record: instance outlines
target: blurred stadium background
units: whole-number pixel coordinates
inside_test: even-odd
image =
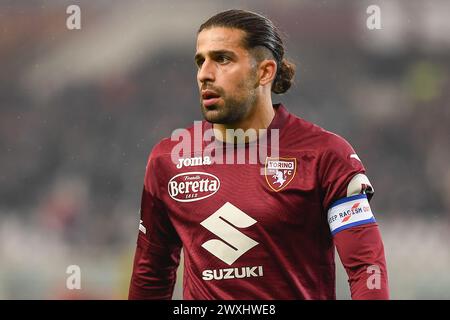
[[[230,8],[248,9],[267,15],[284,31],[288,57],[298,64],[296,84],[286,95],[274,96],[274,102],[282,101],[294,113],[341,135],[350,141],[363,161],[376,191],[372,206],[380,223],[386,249],[392,299],[450,299],[450,150],[449,146],[450,128],[450,2],[446,0],[334,1],[137,1],[47,1],[1,0],[0,9],[0,299],[125,299],[127,295],[139,219],[138,211],[146,159],[153,145],[176,128],[185,127],[200,118],[193,60],[197,27],[213,13]],[[73,264],[81,266],[82,290],[66,290],[66,267]],[[382,30],[368,30],[366,8],[373,3],[381,7]],[[68,30],[66,7],[72,4],[81,6],[81,30]],[[339,299],[349,299],[347,279],[338,259],[337,290]],[[181,286],[179,281],[173,298],[181,299]]]

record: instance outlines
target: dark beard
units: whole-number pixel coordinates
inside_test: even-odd
[[[202,113],[206,121],[211,123],[224,124],[232,124],[240,121],[244,119],[249,113],[253,107],[255,103],[256,97],[252,94],[247,100],[243,101],[241,99],[229,98],[222,96],[224,102],[224,106],[210,106],[209,108],[205,108],[202,103],[201,106]]]
[[[245,93],[243,96],[228,96],[219,88],[215,89],[220,95],[223,101],[223,106],[217,106],[213,105],[208,108],[204,107],[202,102],[200,103],[203,116],[204,116],[205,120],[211,123],[224,124],[231,124],[236,123],[244,119],[248,116],[255,105],[257,97],[256,98],[255,88],[257,87],[256,80],[256,68],[250,72],[249,78],[241,82],[236,91]]]

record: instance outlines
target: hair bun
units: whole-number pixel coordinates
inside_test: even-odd
[[[272,85],[272,90],[275,94],[279,94],[284,93],[291,87],[293,83],[293,79],[295,72],[296,68],[294,64],[283,58],[280,68],[274,81]]]

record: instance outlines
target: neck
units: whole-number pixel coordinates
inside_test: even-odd
[[[268,128],[274,117],[275,113],[270,96],[269,99],[265,99],[261,102],[257,102],[253,109],[247,117],[237,122],[229,124],[213,124],[213,129],[219,131],[215,133],[217,139],[225,142],[234,143],[236,136],[239,142],[250,142],[257,139],[259,130]],[[240,137],[235,130],[237,130],[240,129],[244,131],[244,137]],[[250,129],[255,135],[245,133]],[[223,136],[223,140],[219,138]],[[241,140],[238,138],[244,138]]]

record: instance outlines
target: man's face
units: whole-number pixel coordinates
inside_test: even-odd
[[[255,60],[251,53],[243,47],[242,42],[244,31],[237,29],[214,27],[202,31],[198,34],[195,61],[198,67],[197,80],[200,92],[200,102],[203,115],[208,122],[226,124],[232,124],[244,119],[252,109],[256,100],[256,89],[258,85]]]

